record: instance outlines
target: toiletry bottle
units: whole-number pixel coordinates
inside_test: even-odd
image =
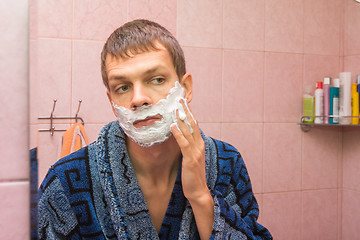
[[[323,84],[324,98],[324,105],[323,103],[324,109],[324,123],[327,124],[329,123],[329,107],[330,99],[329,101],[330,87],[330,77],[325,77],[324,80]]]
[[[349,72],[341,72],[340,75],[340,87],[339,91],[340,107],[339,113],[340,117],[339,122],[340,120],[340,124],[345,124],[343,125],[351,124],[351,77],[351,73]]]
[[[355,125],[359,124],[359,94],[357,91],[358,84],[356,83],[352,83],[351,88],[351,97],[352,113],[352,117],[351,124]]]
[[[332,124],[338,124],[339,122],[339,95],[340,79],[336,78],[337,79],[333,79],[333,85],[334,86],[330,87],[330,98],[329,115],[330,115],[329,119],[329,123]]]
[[[311,95],[311,88],[312,87],[308,86],[305,88],[305,92],[303,98],[303,115],[306,116],[314,116],[315,112],[314,111],[314,96]],[[304,119],[304,123],[314,123],[314,117],[305,117]]]
[[[323,82],[317,82],[316,86],[315,95],[315,123],[318,124],[322,124],[323,122],[323,98],[324,94],[323,89]]]
[[[359,116],[360,114],[360,74],[358,75],[357,76],[357,89],[359,96]],[[360,122],[360,119],[359,120]]]

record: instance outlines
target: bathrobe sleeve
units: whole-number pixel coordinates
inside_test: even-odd
[[[210,239],[272,239],[270,232],[264,227],[257,222],[259,211],[258,205],[252,190],[250,179],[244,162],[239,152],[229,144],[219,141],[216,142],[218,153],[217,160],[218,176],[214,188],[211,192],[213,196],[215,205],[214,210],[215,215],[213,229]]]
[[[78,233],[78,224],[76,216],[71,207],[70,203],[59,178],[56,175],[54,169],[50,169],[41,186],[40,185],[39,194],[38,210],[39,214],[38,231],[39,239],[81,239]]]

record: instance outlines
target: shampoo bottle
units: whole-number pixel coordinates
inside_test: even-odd
[[[315,123],[318,124],[322,124],[323,122],[323,98],[324,94],[323,89],[323,82],[317,82],[316,86],[315,95]]]
[[[329,106],[330,100],[329,96],[330,92],[330,77],[326,77],[325,76],[323,85],[324,97],[324,102],[323,104],[324,108],[323,113],[324,111],[324,123],[327,124],[329,123]]]
[[[340,108],[339,112],[340,118],[340,124],[344,124],[344,125],[352,123],[351,122],[351,117],[350,119],[351,113],[351,73],[349,72],[341,72],[340,75],[340,88],[339,92],[340,104]]]
[[[311,90],[310,86],[308,86],[305,88],[305,92],[303,98],[303,115],[306,116],[314,116],[315,112],[314,111],[314,96],[311,95]],[[305,117],[304,119],[304,123],[314,123],[314,117]]]
[[[338,119],[339,113],[339,93],[340,81],[337,77],[336,79],[333,79],[333,85],[334,86],[330,87],[330,96],[329,113],[330,117],[329,118],[329,123],[332,124],[338,124],[339,122],[339,117]]]
[[[351,96],[352,114],[353,118],[352,116],[351,124],[355,125],[359,124],[359,94],[357,90],[358,84],[356,83],[352,83],[351,88]]]

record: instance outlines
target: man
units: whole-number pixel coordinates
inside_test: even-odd
[[[256,222],[258,215],[258,208],[244,162],[235,148],[228,144],[206,136],[201,132],[188,104],[193,97],[192,76],[186,72],[183,52],[176,39],[164,28],[156,23],[145,20],[135,20],[124,25],[112,33],[105,44],[101,56],[103,81],[108,91],[108,95],[113,111],[119,120],[108,124],[102,129],[96,142],[58,161],[49,171],[40,188],[39,215],[39,236],[45,239],[219,239],[273,239],[267,229]]]

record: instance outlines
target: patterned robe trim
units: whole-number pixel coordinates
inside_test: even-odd
[[[143,195],[135,174],[126,149],[125,140],[125,135],[117,122],[109,123],[100,133],[96,145],[96,158],[100,177],[100,181],[104,190],[105,198],[119,203],[117,204],[109,203],[110,214],[113,222],[116,223],[126,222],[127,225],[122,226],[123,229],[128,228],[130,239],[159,239],[153,224]],[[193,236],[196,232],[196,226],[190,204],[186,200],[186,206],[181,218],[179,234],[179,239],[193,239]],[[216,162],[216,158],[210,158],[211,154],[216,154],[215,150],[213,141],[209,138],[202,135],[207,142],[206,147],[207,175],[209,188],[214,187],[216,178],[216,168],[210,168],[210,161]],[[123,209],[123,214],[112,214],[120,211]],[[95,161],[95,159],[90,159],[90,161]]]

